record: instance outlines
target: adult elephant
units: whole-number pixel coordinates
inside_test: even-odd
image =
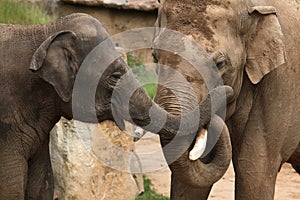
[[[295,1],[266,0],[262,1],[220,0],[209,1],[205,0],[198,1],[188,0],[161,0],[157,22],[157,30],[155,34],[153,57],[159,64],[157,70],[160,84],[154,100],[170,113],[175,114],[188,111],[192,106],[195,96],[200,101],[205,95],[208,89],[205,85],[204,77],[186,59],[179,56],[182,51],[192,48],[184,41],[186,37],[173,39],[167,33],[169,29],[175,30],[187,35],[195,40],[204,47],[214,61],[224,84],[232,87],[234,91],[234,97],[227,105],[226,124],[229,129],[232,147],[232,158],[235,171],[235,199],[249,200],[258,199],[273,199],[276,177],[283,163],[290,162],[299,173],[300,109],[300,65],[298,60],[300,56],[300,15]],[[171,199],[206,199],[214,182],[218,180],[226,169],[217,167],[215,163],[226,162],[227,152],[220,152],[222,147],[217,143],[212,152],[204,158],[194,157],[192,146],[184,155],[169,165],[172,172],[171,191]],[[162,48],[168,41],[177,47],[176,52],[166,51]],[[161,135],[162,146],[169,142],[169,138]],[[169,149],[165,154],[167,160],[173,149]],[[180,79],[178,74],[186,78],[181,84],[178,83]],[[210,65],[201,65],[207,69],[214,67]]]
[[[0,199],[10,200],[21,199],[53,199],[53,178],[49,154],[49,132],[62,115],[68,119],[74,118],[86,122],[96,123],[107,119],[116,121],[122,129],[124,125],[123,120],[127,120],[140,126],[148,125],[146,129],[168,133],[176,134],[180,121],[179,117],[168,114],[151,100],[140,86],[129,68],[117,53],[109,36],[99,21],[86,14],[73,14],[59,19],[55,22],[42,25],[12,25],[0,24],[0,68],[1,72],[0,89]],[[224,94],[224,88],[229,97],[232,93],[232,88],[226,87],[215,90],[208,99],[199,106],[200,111],[211,112],[205,108],[214,96],[219,97]],[[151,126],[152,121],[161,121],[161,116],[165,116],[166,124],[160,127],[155,123]],[[150,109],[156,113],[158,118],[151,118],[148,113]],[[192,128],[186,128],[191,132],[198,130],[198,124],[194,124]],[[204,115],[200,119],[199,123],[208,121]],[[223,105],[222,101],[216,100],[217,105]],[[195,115],[197,111],[191,112],[191,116]]]

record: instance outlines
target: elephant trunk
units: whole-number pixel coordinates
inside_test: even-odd
[[[181,116],[171,114],[166,111],[154,102],[146,93],[141,87],[134,91],[129,101],[129,105],[128,109],[129,113],[125,111],[121,114],[124,119],[139,126],[148,131],[167,137],[173,138],[174,136],[195,135],[198,131],[199,127],[203,127],[210,123],[212,114],[217,112],[220,108],[226,106],[226,99],[231,98],[233,92],[231,87],[225,86],[220,87],[216,88],[210,92],[206,99],[201,102],[198,107],[197,107],[190,112]],[[121,101],[122,103],[127,102],[125,101]],[[210,106],[212,102],[214,105]]]
[[[186,137],[177,139],[173,145],[171,145],[177,149],[169,148],[164,148],[164,154],[166,159],[170,164],[169,166],[172,172],[174,177],[175,177],[182,182],[187,184],[193,187],[202,188],[210,187],[216,182],[224,175],[227,170],[231,160],[231,154],[232,156],[230,138],[228,130],[224,122],[221,118],[216,115],[214,115],[211,121],[209,131],[209,135],[214,135],[221,131],[220,137],[219,138],[210,155],[214,156],[208,160],[210,161],[203,161],[200,159],[193,161],[189,159],[189,153],[190,149],[186,150],[190,145],[194,138],[186,138]],[[184,153],[175,161],[171,163],[169,161],[173,160],[177,153],[181,151],[180,148],[183,148]],[[161,134],[161,141],[163,146],[167,145],[170,141]]]
[[[231,147],[228,130],[223,120],[215,114],[222,108],[226,108],[226,101],[233,96],[233,91],[231,87],[227,86],[220,86],[212,90],[202,102],[196,108],[189,112],[182,115],[175,115],[167,112],[152,100],[146,93],[132,74],[128,73],[122,79],[117,88],[115,88],[111,104],[115,105],[118,116],[123,120],[126,120],[154,133],[158,133],[164,146],[171,142],[176,144],[164,149],[165,156],[172,170],[181,181],[188,183],[193,186],[208,187],[221,178],[228,168],[231,158]],[[189,148],[195,139],[196,133],[204,127],[207,127],[210,122],[208,135],[212,135],[218,132],[222,134],[214,148],[214,156],[209,163],[205,163],[198,159],[195,161],[191,161],[188,154],[190,149]]]

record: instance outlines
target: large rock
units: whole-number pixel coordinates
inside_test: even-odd
[[[69,3],[86,5],[91,6],[102,6],[118,8],[127,9],[133,9],[138,10],[149,11],[157,9],[159,4],[158,4],[157,0],[60,0],[63,2]]]
[[[106,121],[97,125],[87,124],[75,121],[69,121],[63,118],[57,124],[51,133],[51,140],[50,147],[52,164],[55,180],[55,198],[61,200],[69,199],[76,200],[96,200],[101,199],[106,200],[125,200],[123,199],[133,200],[143,190],[142,175],[134,175],[130,173],[131,166],[130,157],[134,147],[132,137],[120,131],[112,121]],[[120,152],[114,152],[116,148]],[[120,168],[114,169],[110,167]]]

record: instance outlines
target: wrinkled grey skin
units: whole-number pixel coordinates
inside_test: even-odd
[[[166,116],[166,123],[159,131],[166,134],[176,135],[180,121],[179,117],[168,114],[151,100],[140,86],[135,77],[124,61],[118,56],[113,59],[109,66],[101,66],[102,60],[96,60],[103,57],[104,64],[111,57],[108,53],[117,54],[105,30],[98,20],[84,14],[72,14],[47,25],[10,25],[0,24],[0,67],[1,71],[0,90],[0,199],[10,200],[21,199],[53,199],[53,178],[49,154],[49,132],[62,115],[68,119],[74,118],[85,122],[96,123],[108,119],[117,121],[119,126],[123,128],[123,120],[127,120],[142,127],[150,123],[151,119],[148,113],[150,109],[158,115],[157,121],[162,116]],[[198,106],[201,111],[211,114],[207,108],[210,103],[209,97]],[[228,87],[210,93],[218,98],[223,93],[219,91],[224,89],[229,98],[232,93],[232,89]],[[90,91],[95,80],[97,88],[92,96],[86,96],[84,92]],[[94,48],[105,40],[109,43],[105,50]],[[190,134],[199,129],[197,124],[190,128],[184,129]],[[209,120],[204,114],[199,123],[200,127]],[[80,87],[75,87],[78,79],[85,81]],[[128,94],[131,88],[138,88],[132,95]],[[150,125],[147,130],[153,131],[158,128]],[[93,71],[85,70],[81,73],[82,65]],[[92,58],[84,60],[92,50]],[[124,103],[124,97],[129,97],[129,103]],[[126,116],[126,108],[131,112]],[[113,91],[115,98],[111,99]],[[94,97],[95,105],[91,102]],[[112,116],[114,111],[116,120]],[[191,112],[191,117],[196,113]],[[80,72],[81,76],[77,76]]]
[[[268,200],[273,199],[276,177],[283,163],[290,162],[299,173],[300,159],[300,116],[300,85],[299,81],[300,73],[300,40],[299,36],[300,28],[300,16],[295,2],[278,0],[251,1],[231,0],[216,0],[212,1],[204,0],[195,1],[189,0],[161,0],[156,26],[176,30],[191,36],[204,47],[214,60],[222,77],[224,84],[232,87],[234,91],[234,97],[227,105],[226,125],[229,129],[232,147],[232,158],[235,171],[235,198],[243,200],[263,199]],[[154,48],[169,39],[162,30],[160,33],[155,33],[153,54],[156,61],[169,66],[182,74],[194,90],[194,95],[187,89],[188,85],[178,84],[179,77],[164,66],[158,67],[159,82],[166,87],[159,87],[154,100],[171,114],[179,114],[181,109],[185,112],[191,109],[195,96],[200,102],[208,91],[201,75],[186,62],[175,54]],[[212,186],[216,180],[215,175],[224,169],[213,168],[210,159],[214,162],[228,162],[221,157],[228,157],[227,153],[218,151],[220,147],[217,143],[214,149],[222,155],[216,154],[217,158],[212,153],[204,159],[193,162],[189,160],[187,155],[179,159],[170,166],[172,173],[171,199],[207,199]],[[168,88],[172,88],[179,93],[184,103],[180,106]],[[181,41],[177,39],[178,49],[186,48]],[[168,139],[161,135],[162,146],[168,143]],[[164,152],[167,159],[170,152]],[[201,166],[199,162],[209,163]]]

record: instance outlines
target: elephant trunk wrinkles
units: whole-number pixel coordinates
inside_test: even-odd
[[[157,90],[158,91],[157,95],[154,100],[156,102],[163,108],[167,110],[169,112],[173,114],[187,113],[189,111],[194,109],[198,104],[198,100],[197,96],[194,91],[189,84],[184,81],[177,80],[180,78],[175,77],[177,78],[172,78],[172,80],[160,80]],[[156,98],[159,97],[159,99]]]
[[[199,106],[198,106],[190,112],[181,116],[179,115],[174,115],[167,112],[151,100],[146,93],[142,88],[137,89],[133,94],[130,99],[129,104],[129,110],[130,116],[123,115],[123,118],[128,121],[134,123],[148,131],[162,135],[172,138],[177,135],[178,136],[191,135],[198,132],[199,127],[204,127],[209,123],[211,119],[212,113],[216,113],[220,108],[226,106],[226,98],[220,98],[225,94],[227,98],[231,98],[233,94],[232,88],[227,86],[223,86],[213,89],[209,94],[206,99],[201,102]],[[214,105],[212,108],[211,103],[212,99],[214,99]],[[200,111],[200,117],[198,116]]]

